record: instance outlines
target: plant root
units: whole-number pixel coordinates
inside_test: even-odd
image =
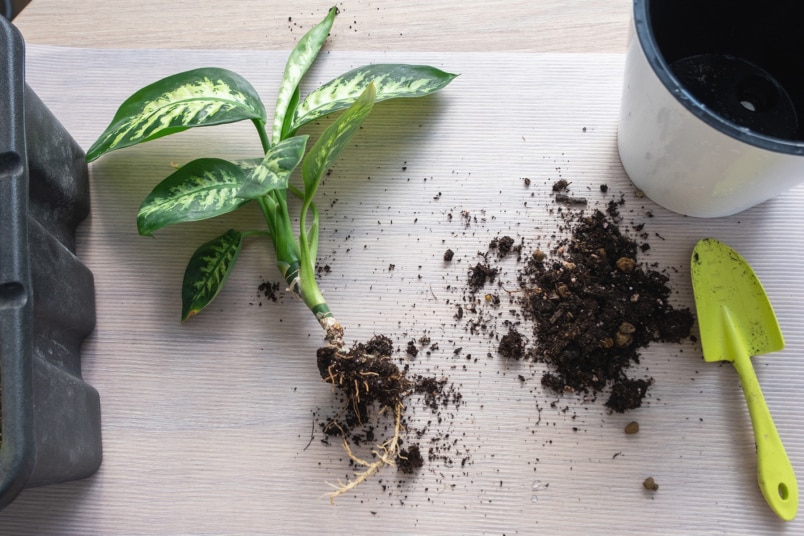
[[[357,466],[365,469],[357,473],[354,479],[334,485],[335,490],[330,496],[331,502],[336,497],[354,489],[386,466],[396,466],[401,452],[401,435],[403,428],[404,399],[414,390],[414,384],[392,360],[390,356],[393,352],[393,342],[387,337],[381,335],[373,338],[366,343],[357,343],[348,352],[333,344],[318,349],[317,362],[322,379],[344,396],[345,407],[339,415],[324,428],[332,430],[332,435],[341,435],[343,447],[352,462]],[[376,409],[379,415],[387,412],[393,414],[394,432],[391,438],[380,444],[373,451],[376,461],[367,461],[356,456],[350,446],[350,434],[360,428],[366,433],[362,439],[373,440],[373,432],[370,424],[371,410]],[[359,442],[358,436],[352,435],[352,440]]]
[[[349,352],[343,352],[340,348],[330,345],[319,349],[317,355],[317,363],[322,379],[344,394],[358,422],[362,424],[367,421],[370,407],[376,402],[379,406],[381,411],[386,410],[395,411],[409,392],[413,389],[413,384],[390,358],[394,344],[385,336],[376,336],[366,343],[358,343]]]
[[[325,332],[325,339],[332,347],[341,348],[344,346],[343,336],[344,338],[344,329],[340,323],[335,318],[330,316],[319,320],[320,323]]]
[[[400,455],[400,437],[402,426],[402,415],[404,407],[400,402],[394,410],[395,418],[394,435],[371,452],[378,458],[373,462],[369,462],[358,457],[353,453],[346,438],[342,440],[343,448],[351,460],[357,465],[367,469],[355,474],[355,478],[345,483],[339,480],[337,484],[326,483],[336,490],[329,494],[330,504],[334,504],[335,498],[354,489],[365,481],[371,478],[385,466],[396,466],[396,460]]]

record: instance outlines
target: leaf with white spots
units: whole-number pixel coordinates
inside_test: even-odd
[[[445,72],[433,67],[421,65],[393,64],[377,64],[356,68],[332,80],[310,93],[296,109],[291,127],[291,132],[309,122],[336,111],[348,108],[365,89],[368,84],[373,82],[376,89],[376,102],[397,98],[406,98],[426,96],[443,88],[451,82],[457,75]]]
[[[222,235],[200,246],[193,255],[188,264],[185,271],[182,288],[182,322],[201,311],[218,295],[236,262],[243,244],[243,234],[236,230],[231,229]]]
[[[266,112],[263,104],[253,86],[238,74],[221,68],[200,68],[170,76],[142,88],[122,103],[110,124],[87,152],[86,161],[93,161],[107,152],[145,142],[194,127],[207,126],[234,122],[249,119],[266,123]]]
[[[157,185],[140,206],[137,219],[138,230],[141,235],[149,236],[157,230],[172,224],[209,219],[238,209],[251,200],[236,196],[251,172],[255,167],[254,161],[232,162],[215,158],[204,158],[192,161],[180,168]]]
[[[286,139],[271,147],[266,153],[264,158],[257,167],[252,170],[236,195],[242,198],[255,199],[264,195],[272,190],[281,189],[287,189],[289,177],[301,161],[306,147],[308,136],[304,135]]]
[[[293,113],[293,104],[298,98],[298,85],[316,58],[328,35],[338,11],[337,7],[332,7],[324,19],[301,38],[289,57],[286,64],[282,82],[278,94],[272,130],[272,142],[277,143],[282,138],[287,116]]]

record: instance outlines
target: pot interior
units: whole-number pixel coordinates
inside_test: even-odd
[[[638,33],[643,46],[655,46],[663,68],[668,69],[672,76],[696,101],[724,119],[750,131],[781,140],[794,141],[804,140],[804,56],[800,53],[804,48],[804,3],[797,0],[775,0],[771,3],[752,0],[636,0],[634,6]]]

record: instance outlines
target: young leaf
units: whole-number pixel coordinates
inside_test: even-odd
[[[291,134],[292,121],[295,115],[295,112],[300,100],[300,88],[297,86],[288,104],[285,112],[285,116],[282,127],[281,135],[280,139],[284,139]]]
[[[204,244],[196,250],[189,262],[185,271],[182,288],[182,321],[189,319],[207,306],[219,293],[235,264],[243,243],[243,234],[231,228],[222,235]]]
[[[139,210],[137,220],[138,230],[141,235],[149,236],[157,230],[174,223],[204,220],[230,212],[239,208],[250,200],[236,196],[248,177],[249,172],[244,169],[249,167],[249,162],[239,164],[216,158],[205,158],[195,160],[183,166],[156,186],[143,202]]]
[[[359,97],[344,113],[323,132],[305,158],[302,167],[305,202],[309,202],[314,196],[322,175],[332,164],[371,111],[374,105],[375,93],[374,85],[370,83]]]
[[[301,161],[306,147],[308,136],[304,135],[286,139],[273,146],[267,151],[263,160],[248,176],[237,193],[238,197],[249,199],[256,199],[275,189],[286,189],[289,176]]]
[[[272,129],[272,143],[277,143],[281,138],[289,106],[301,80],[317,56],[331,28],[338,11],[337,7],[332,7],[325,18],[317,25],[302,37],[288,58],[278,95]]]
[[[339,76],[310,93],[296,109],[290,132],[294,131],[306,123],[336,111],[347,108],[362,92],[369,83],[373,82],[376,88],[376,102],[396,98],[420,97],[436,92],[450,83],[457,75],[445,72],[430,66],[398,64],[379,64],[360,67]]]
[[[145,142],[194,127],[222,124],[248,119],[266,122],[266,111],[255,89],[241,76],[228,70],[217,68],[201,68],[170,76],[140,89],[121,104],[111,123],[87,152],[86,160],[91,162],[107,152]]]

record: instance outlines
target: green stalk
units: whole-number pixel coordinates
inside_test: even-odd
[[[264,153],[267,153],[268,149],[270,148],[271,144],[266,131],[264,122],[256,119],[251,121],[255,126],[258,132],[258,133]]]
[[[315,316],[326,333],[326,337],[331,343],[342,346],[343,329],[334,317],[317,283],[314,266],[318,243],[317,232],[319,218],[317,209],[310,199],[304,201],[300,218],[300,229],[298,243],[294,235],[287,204],[287,194],[288,190],[299,199],[305,199],[305,193],[290,184],[287,190],[275,190],[259,199],[259,205],[269,230],[269,234],[275,250],[276,264],[290,290],[303,301]],[[268,151],[271,146],[263,121],[254,120],[264,152]],[[309,211],[313,213],[314,238],[310,240],[306,224],[306,216]]]
[[[269,233],[275,250],[276,264],[279,270],[292,292],[300,297],[302,296],[299,281],[300,264],[301,258],[298,246],[295,240],[287,207],[286,191],[275,190],[259,199],[259,205],[269,229]],[[264,151],[266,154],[271,145],[263,122],[254,119],[253,123],[257,130]]]
[[[295,294],[302,298],[299,280],[301,259],[299,248],[294,235],[287,208],[286,191],[273,191],[259,200],[259,204],[269,228],[270,235],[274,246],[277,267],[291,290]]]
[[[303,201],[300,215],[299,230],[300,271],[301,295],[304,302],[316,317],[326,334],[325,339],[338,348],[343,346],[343,328],[334,316],[320,290],[315,275],[315,261],[317,256],[319,215],[316,207],[310,198]],[[313,216],[313,223],[309,231],[307,225],[307,215],[309,211]]]
[[[307,231],[306,220],[307,213],[310,209],[311,201],[303,204],[300,217],[300,226],[299,241],[301,257],[301,265],[302,295],[305,302],[320,321],[333,316],[317,284],[314,272],[314,253],[317,248],[317,238],[315,240],[316,243],[311,244]],[[314,215],[314,225],[317,226],[317,210]]]

